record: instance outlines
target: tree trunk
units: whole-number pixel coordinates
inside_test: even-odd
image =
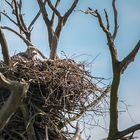
[[[111,88],[110,99],[110,122],[109,133],[108,140],[113,140],[113,138],[116,134],[117,136],[118,130],[118,107],[117,109],[118,105],[118,90],[120,82],[121,74],[120,69],[119,71],[119,67],[115,67],[113,75],[113,79]]]

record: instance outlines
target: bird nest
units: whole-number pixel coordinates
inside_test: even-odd
[[[98,88],[96,84],[93,83],[93,78],[88,71],[86,71],[84,64],[68,59],[58,60],[53,61],[51,60],[39,61],[41,60],[29,61],[25,61],[21,59],[12,59],[12,66],[6,66],[1,60],[0,65],[0,72],[4,74],[8,79],[19,81],[23,80],[29,83],[29,89],[26,96],[23,101],[22,105],[18,109],[12,117],[5,128],[3,130],[0,135],[5,139],[15,140],[29,139],[28,132],[33,133],[38,140],[45,140],[47,127],[48,129],[49,140],[64,139],[67,137],[69,137],[67,132],[62,131],[65,127],[73,121],[77,119],[88,110],[95,108],[92,110],[96,111],[98,101],[102,98],[105,93],[102,89]],[[2,92],[2,88],[0,91],[0,107],[8,97],[10,93],[8,91]]]

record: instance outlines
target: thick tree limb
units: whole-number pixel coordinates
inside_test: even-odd
[[[137,124],[124,130],[120,132],[116,135],[115,139],[119,139],[122,138],[127,135],[131,133],[133,133],[138,130],[140,130],[140,124]]]
[[[42,0],[37,0],[38,4],[42,14],[43,18],[47,27],[48,26],[50,25],[50,21],[48,17],[48,14],[46,10],[45,5],[44,5]]]
[[[57,53],[56,53],[57,51],[58,43],[61,31],[62,31],[62,29],[66,22],[68,18],[76,6],[79,0],[74,0],[73,4],[71,6],[68,11],[63,15],[65,16],[61,16],[61,14],[57,9],[58,4],[59,6],[60,0],[56,0],[56,1],[55,5],[52,4],[50,0],[47,0],[48,5],[51,9],[53,13],[52,14],[51,20],[50,18],[49,20],[48,14],[44,5],[43,6],[43,1],[41,0],[37,0],[38,4],[42,14],[44,20],[48,30],[48,32],[49,46],[51,51],[50,52],[50,59],[54,59],[57,58]],[[53,26],[53,21],[54,23],[55,14],[58,18],[58,22],[55,29]]]
[[[11,94],[10,95],[9,97],[2,107],[1,106],[0,113],[0,130],[2,130],[8,122],[11,117],[16,110],[19,106],[22,100],[22,96],[23,98],[26,93],[27,93],[29,85],[27,83],[23,82],[12,81],[4,77],[3,74],[0,73],[0,88],[4,88],[9,90]]]
[[[120,64],[120,68],[122,71],[121,70],[122,74],[124,71],[131,62],[134,61],[135,57],[138,52],[140,48],[140,39],[132,51],[122,60]]]
[[[2,50],[2,53],[4,61],[5,64],[10,65],[10,58],[9,54],[8,45],[5,37],[3,31],[2,33],[2,29],[0,26],[0,42]]]

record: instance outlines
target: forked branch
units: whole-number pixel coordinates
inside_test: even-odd
[[[79,1],[80,0],[74,0],[73,4],[71,6],[68,11],[64,14],[63,19],[64,17],[64,26],[68,18],[71,14],[77,5]]]
[[[116,137],[116,139],[118,139],[122,138],[127,135],[133,133],[138,130],[140,130],[140,124],[137,124],[124,130],[119,132]]]
[[[132,51],[121,61],[120,67],[122,70],[122,74],[124,71],[131,62],[134,61],[135,57],[138,52],[140,48],[140,39]]]
[[[61,16],[60,12],[56,9],[56,6],[53,6],[50,0],[47,0],[49,6],[55,14],[59,17],[61,17]]]

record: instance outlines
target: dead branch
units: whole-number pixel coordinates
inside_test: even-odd
[[[28,27],[28,30],[31,30],[32,27],[40,15],[41,14],[41,10],[39,10],[39,11],[36,15],[31,22]],[[45,0],[44,3],[45,6],[47,1],[47,0]]]
[[[113,33],[112,37],[113,35],[113,40],[115,40],[118,30],[119,26],[118,25],[118,15],[116,5],[116,0],[113,0],[112,3],[113,10],[114,14],[114,29]]]
[[[47,0],[47,2],[49,6],[56,15],[61,18],[61,14],[60,13],[56,8],[56,6],[53,6],[50,0]]]
[[[135,58],[140,48],[140,39],[132,51],[122,60],[120,64],[120,68],[122,71],[121,72],[123,73],[129,64],[133,61],[134,61]]]
[[[104,90],[96,89],[100,91],[99,92],[103,93],[98,97],[97,98],[96,100],[90,103],[82,109],[81,109],[79,113],[70,118],[65,118],[65,122],[64,122],[60,125],[61,127],[59,128],[63,128],[65,125],[70,124],[72,124],[70,123],[76,120],[77,120],[83,116],[84,113],[85,115],[85,111],[86,113],[89,109],[90,111],[90,108],[95,108],[104,98],[105,100],[106,95],[110,92],[110,88],[112,87],[108,87],[103,91]]]
[[[50,22],[51,20],[52,25],[54,23],[55,13],[54,11],[52,15]],[[57,0],[55,4],[55,8],[56,10],[61,0]]]
[[[64,15],[63,17],[64,19],[64,26],[68,18],[71,14],[77,5],[79,1],[80,0],[74,0],[73,4],[71,6],[68,10]]]
[[[0,13],[6,17],[7,18],[13,23],[17,26],[18,25],[11,17],[7,15],[8,14],[4,12],[0,12]]]
[[[82,140],[81,137],[80,130],[78,122],[77,121],[76,127],[76,131],[72,139],[73,140]]]
[[[109,32],[109,30],[110,27],[108,15],[106,10],[104,9],[106,21],[107,23],[107,27],[106,27]]]
[[[21,34],[9,27],[5,26],[0,26],[1,29],[5,29],[10,31],[14,33],[22,39],[26,44],[28,48],[32,48],[31,49],[36,51],[43,59],[47,59],[47,58],[38,48],[37,50],[37,46],[36,48],[34,44],[33,44]]]
[[[3,31],[2,33],[2,29],[0,26],[0,42],[2,50],[2,53],[4,61],[5,64],[10,65],[11,63],[10,62],[10,58],[9,54],[8,45],[5,37]]]
[[[10,31],[14,33],[22,39],[26,44],[27,46],[31,45],[29,46],[33,46],[33,44],[21,34],[16,31],[13,29],[9,27],[5,26],[1,26],[2,29],[5,29]]]
[[[4,88],[9,90],[10,91],[10,95],[9,97],[2,107],[1,106],[0,113],[0,130],[2,130],[8,122],[13,114],[17,109],[22,100],[22,98],[27,92],[28,88],[28,84],[24,82],[10,81],[12,80],[7,79],[3,76],[4,75],[0,73],[0,88]]]
[[[23,31],[25,34],[27,32],[25,24],[23,21],[23,19],[21,13],[18,13],[22,10],[19,10],[19,8],[17,0],[13,0],[14,4],[14,9],[15,7],[14,11],[15,9],[15,13],[18,25],[22,32]]]
[[[107,28],[109,28],[109,22],[108,17],[106,12],[105,16],[106,14],[107,26],[106,28],[103,22],[102,18],[99,12],[97,11],[99,10],[94,10],[90,9],[92,14],[94,12],[95,17],[97,17],[99,24],[101,28],[106,35],[108,43],[109,49],[111,54],[113,67],[116,67],[116,62],[118,62],[117,53],[117,51],[115,47],[114,41],[111,34],[108,30]]]
[[[127,135],[133,133],[138,130],[140,130],[140,124],[137,124],[124,130],[119,132],[116,136],[115,138],[118,139],[122,138]]]
[[[46,24],[46,26],[49,26],[50,25],[50,21],[48,17],[48,14],[46,10],[45,5],[44,5],[42,0],[37,0],[38,4],[42,14],[44,20]]]

